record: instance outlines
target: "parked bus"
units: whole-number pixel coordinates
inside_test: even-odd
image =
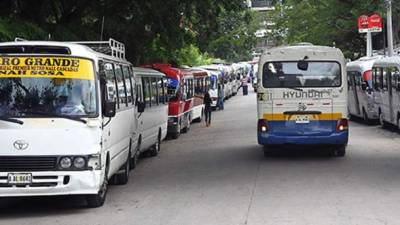
[[[349,112],[350,115],[363,118],[365,122],[372,122],[370,121],[378,119],[378,114],[375,109],[374,102],[372,80],[372,67],[374,62],[383,56],[376,56],[372,57],[364,57],[352,62],[347,63],[348,92]]]
[[[376,110],[378,113],[378,117],[381,125],[384,126],[389,123],[395,125],[400,129],[400,62],[400,56],[394,56],[392,57],[386,57],[376,60],[373,65],[373,80],[374,94],[376,106]]]
[[[89,207],[98,207],[104,205],[109,181],[125,185],[128,181],[132,146],[136,141],[134,134],[136,109],[135,104],[135,95],[131,88],[134,82],[130,63],[125,60],[125,48],[123,44],[111,39],[107,42],[84,42],[94,49],[78,44],[58,42],[22,41],[20,42],[0,43],[0,197],[25,196],[76,195],[85,195]],[[100,49],[111,55],[106,55],[95,50],[98,43],[102,45]]]
[[[192,73],[188,70],[175,68],[168,64],[154,64],[149,66],[146,66],[154,69],[166,74],[168,82],[167,85],[167,91],[169,98],[168,121],[168,134],[172,136],[172,138],[176,139],[180,136],[181,132],[185,133],[189,131],[192,120],[192,114],[194,91],[194,77]]]
[[[137,150],[135,155],[133,157],[133,167],[138,162],[139,154],[147,151],[152,156],[156,156],[159,152],[161,148],[161,141],[164,140],[167,134],[168,116],[168,109],[167,80],[165,74],[159,72],[155,70],[142,68],[133,68],[134,77],[136,82],[137,102],[145,106],[144,112],[137,115],[138,133],[138,143],[136,146]]]
[[[202,121],[202,118],[204,114],[204,107],[205,109],[204,100],[204,96],[207,91],[208,91],[209,87],[210,78],[207,72],[203,70],[194,69],[190,69],[193,74],[194,78],[194,96],[192,112],[192,117],[193,121],[200,122]]]
[[[270,147],[281,145],[331,145],[336,156],[344,156],[348,140],[347,79],[345,67],[345,58],[339,49],[330,47],[307,45],[305,46],[298,46],[280,47],[267,50],[262,56],[259,67],[259,75],[260,87],[258,87],[258,143],[264,146],[264,152],[267,157]]]
[[[215,109],[217,107],[218,103],[218,81],[219,71],[209,70],[199,67],[197,68],[195,68],[195,69],[207,72],[208,76],[208,92],[210,95],[212,101],[211,106],[211,107]]]

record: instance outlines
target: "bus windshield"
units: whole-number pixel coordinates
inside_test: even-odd
[[[95,116],[97,108],[96,103],[95,84],[93,80],[66,79],[54,78],[7,78],[5,79],[0,79],[0,116],[5,117],[25,117],[38,116],[42,117],[61,116]]]
[[[179,98],[178,94],[179,86],[179,81],[177,79],[169,78],[168,79],[167,88],[168,100],[171,101],[177,101]]]
[[[0,57],[0,117],[55,117],[59,116],[72,117],[93,117],[97,115],[97,108],[96,89],[93,63],[90,59],[59,57],[46,57],[36,56],[18,57],[13,56],[9,57]]]
[[[341,68],[339,62],[307,61],[308,66],[305,70],[298,68],[298,61],[291,62],[283,61],[281,62],[268,62],[264,64],[263,69],[263,86],[266,88],[286,88],[301,87],[341,87]]]

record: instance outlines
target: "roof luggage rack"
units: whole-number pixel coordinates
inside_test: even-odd
[[[84,45],[89,47],[95,51],[98,52],[112,56],[121,59],[125,59],[125,45],[122,43],[110,38],[109,41],[89,41],[75,42],[71,42],[74,43]]]

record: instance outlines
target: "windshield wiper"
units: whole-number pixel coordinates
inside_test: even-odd
[[[1,121],[11,122],[12,123],[16,123],[22,125],[25,123],[21,120],[16,119],[2,116],[0,118]]]
[[[50,118],[52,117],[54,118],[58,118],[67,119],[75,121],[81,122],[85,124],[87,124],[87,121],[81,118],[72,116],[65,115],[61,115],[53,114],[42,112],[26,112],[26,114],[35,115],[43,115]]]

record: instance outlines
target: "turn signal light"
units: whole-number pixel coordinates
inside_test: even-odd
[[[263,119],[259,119],[261,120],[258,120],[258,132],[264,133],[268,132],[268,130],[267,121]]]
[[[338,132],[347,131],[348,129],[348,120],[346,119],[340,119],[340,121],[339,119],[337,123],[336,130]]]

